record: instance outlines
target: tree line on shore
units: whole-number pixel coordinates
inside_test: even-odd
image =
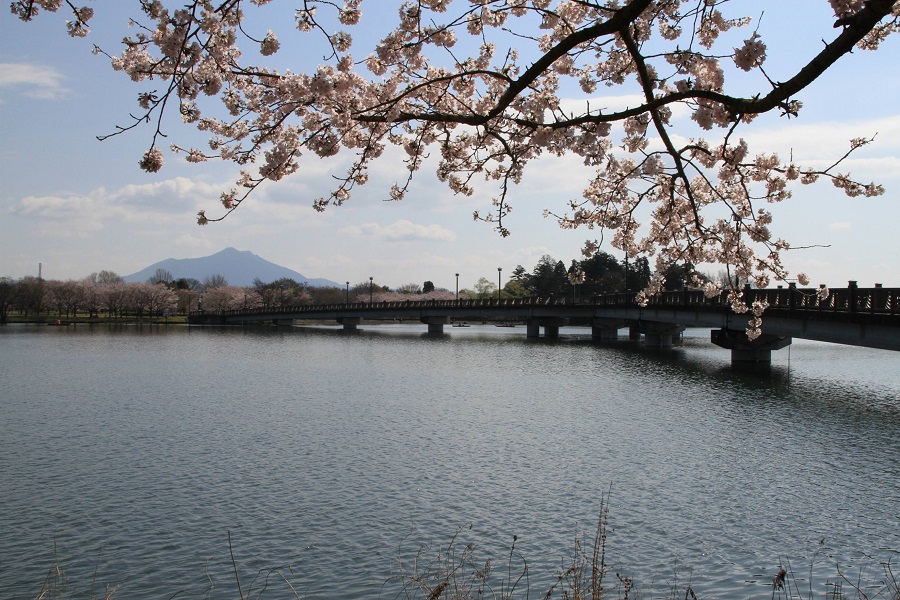
[[[621,261],[601,250],[585,260],[572,260],[569,267],[548,255],[543,255],[530,272],[519,264],[502,287],[485,277],[479,278],[471,289],[450,290],[436,287],[431,281],[405,284],[392,289],[371,279],[344,287],[313,287],[286,277],[269,283],[256,279],[252,286],[232,286],[221,273],[208,276],[202,281],[190,278],[176,278],[168,271],[159,268],[146,282],[127,282],[115,272],[104,270],[77,280],[51,280],[30,276],[20,278],[0,277],[0,322],[6,322],[12,313],[26,319],[56,314],[60,318],[73,318],[78,315],[116,319],[184,315],[196,310],[217,311],[257,308],[263,309],[310,304],[402,300],[413,296],[423,299],[548,297],[588,298],[595,295],[611,293],[634,293],[647,286],[652,276],[647,258]],[[684,285],[692,271],[691,265],[672,265],[665,273],[666,289],[678,289]]]

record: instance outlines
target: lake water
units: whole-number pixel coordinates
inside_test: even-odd
[[[0,598],[35,598],[50,568],[59,563],[73,593],[118,586],[119,598],[238,597],[228,542],[229,531],[244,594],[261,592],[265,570],[278,567],[302,598],[400,598],[398,559],[433,560],[459,530],[458,548],[473,542],[480,561],[492,555],[497,578],[516,573],[527,559],[528,576],[519,583],[515,597],[542,598],[572,556],[576,539],[591,540],[604,494],[609,493],[608,565],[633,579],[645,597],[666,597],[672,585],[690,583],[700,598],[768,598],[779,565],[789,565],[804,585],[811,572],[817,597],[839,573],[877,583],[885,561],[900,562],[900,353],[801,341],[775,354],[769,374],[736,373],[729,368],[729,353],[710,344],[708,330],[688,331],[683,345],[670,351],[644,350],[622,339],[614,345],[592,344],[589,329],[563,328],[561,340],[526,340],[524,327],[471,326],[429,336],[422,325],[377,326],[350,333],[328,327],[243,329],[147,326],[46,327],[10,325],[0,329]],[[263,597],[293,597],[284,579],[272,573]]]

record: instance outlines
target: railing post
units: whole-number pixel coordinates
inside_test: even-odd
[[[852,280],[848,282],[848,311],[851,313],[856,313],[858,308],[857,304],[858,300],[858,288],[857,281]]]
[[[874,283],[874,289],[872,292],[870,302],[870,312],[874,314],[876,310],[880,311],[887,308],[886,301],[882,307],[882,299],[884,296],[882,292],[883,287],[881,283]]]

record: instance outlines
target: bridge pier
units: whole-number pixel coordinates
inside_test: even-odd
[[[544,330],[544,337],[550,339],[558,339],[559,335],[559,328],[568,324],[569,320],[567,318],[553,317],[542,317],[538,318],[528,319],[527,324],[527,338],[538,338],[540,329],[542,326]]]
[[[618,337],[618,330],[626,325],[626,320],[620,319],[594,318],[592,322],[592,341],[615,341]]]
[[[646,347],[662,349],[667,348],[671,348],[673,345],[674,336],[681,334],[685,329],[685,325],[653,322],[646,322],[643,327],[644,331],[644,346]]]
[[[339,317],[337,320],[338,323],[342,325],[344,330],[356,330],[358,326],[362,321],[362,317]]]
[[[421,322],[428,325],[428,333],[443,333],[443,326],[450,323],[450,317],[446,316],[431,316],[427,317],[421,317]]]
[[[731,359],[732,365],[771,365],[771,352],[789,346],[792,342],[792,338],[763,333],[756,339],[752,341],[748,339],[745,331],[721,329],[711,331],[711,342],[720,347],[731,350]]]

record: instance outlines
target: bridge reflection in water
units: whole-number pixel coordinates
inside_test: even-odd
[[[464,321],[522,322],[526,324],[528,337],[558,337],[560,327],[568,325],[590,325],[595,341],[617,340],[619,330],[628,327],[631,339],[643,336],[646,347],[668,348],[686,327],[712,328],[711,342],[731,351],[732,363],[770,364],[772,351],[789,346],[793,337],[798,338],[900,351],[900,288],[860,288],[852,280],[847,288],[833,289],[823,299],[816,289],[787,288],[765,289],[744,288],[743,300],[749,305],[757,301],[768,304],[763,316],[762,335],[751,341],[746,334],[747,323],[752,314],[737,314],[731,310],[727,292],[708,299],[701,290],[685,290],[660,293],[645,306],[638,306],[632,294],[608,294],[577,301],[569,298],[470,299],[316,304],[215,312],[197,310],[189,315],[189,323],[206,325],[293,324],[294,320],[338,322],[346,329],[354,329],[365,321],[419,321],[428,325],[429,332],[440,333],[447,324]]]

